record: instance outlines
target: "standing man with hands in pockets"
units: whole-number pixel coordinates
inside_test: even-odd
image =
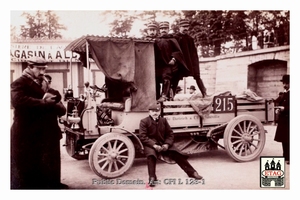
[[[11,189],[65,189],[68,187],[60,182],[60,141],[62,134],[56,117],[66,114],[66,109],[60,101],[61,97],[58,91],[45,86],[46,81],[44,75],[47,67],[47,63],[45,59],[41,57],[32,57],[27,60],[28,66],[23,72],[22,76],[11,83],[11,103],[14,109],[14,114],[13,123],[11,129]]]

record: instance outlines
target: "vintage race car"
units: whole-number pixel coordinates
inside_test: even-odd
[[[73,98],[68,100],[67,115],[62,117],[60,121],[65,126],[66,140],[65,146],[69,155],[76,159],[84,159],[88,158],[91,169],[99,176],[105,178],[113,178],[123,175],[132,165],[135,158],[142,157],[144,148],[139,138],[139,126],[140,120],[148,115],[148,107],[151,102],[156,101],[155,80],[154,49],[152,41],[128,38],[113,38],[97,36],[84,36],[68,44],[65,50],[74,52],[79,54],[84,66],[89,66],[90,58],[94,61],[104,74],[106,79],[105,87],[89,86],[96,92],[105,92],[106,96],[100,103],[96,102],[92,92],[85,99]],[[222,148],[235,160],[241,162],[255,159],[261,154],[266,141],[263,123],[274,121],[274,106],[272,101],[261,99],[252,101],[232,95],[229,90],[221,93],[214,94],[205,98],[194,96],[187,99],[174,101],[166,101],[162,103],[162,116],[167,119],[175,135],[175,145],[186,154],[193,154]]]

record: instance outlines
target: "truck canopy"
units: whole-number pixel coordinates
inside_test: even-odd
[[[80,60],[86,68],[89,64],[87,61],[87,56],[95,61],[98,68],[104,73],[105,77],[111,80],[118,81],[123,84],[133,85],[137,90],[131,93],[132,102],[131,111],[143,111],[148,110],[148,107],[151,102],[155,101],[156,97],[155,86],[155,70],[154,49],[154,45],[153,41],[134,38],[121,38],[86,35],[88,36],[83,36],[71,42],[65,49],[65,51],[70,51],[78,53],[80,56]]]

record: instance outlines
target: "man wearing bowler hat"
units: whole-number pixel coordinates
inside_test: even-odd
[[[160,95],[156,95],[160,97],[157,102],[162,102],[168,100],[168,98],[171,86],[171,80],[173,75],[177,72],[180,67],[182,71],[188,70],[185,63],[184,59],[183,54],[177,41],[173,36],[169,34],[169,22],[164,21],[159,23],[160,36],[155,39],[155,58],[156,80],[157,83],[162,83],[162,91]],[[158,89],[160,88],[156,88],[157,92],[159,92]]]
[[[191,85],[189,88],[189,93],[192,95],[197,94],[196,91],[196,89],[194,85]]]
[[[187,68],[189,69],[189,71],[185,71],[177,73],[178,74],[174,77],[172,81],[172,86],[174,90],[177,87],[179,80],[185,77],[189,76],[193,76],[196,82],[198,87],[201,92],[203,97],[204,97],[208,94],[206,94],[206,89],[202,80],[200,77],[200,73],[199,58],[195,44],[194,39],[190,36],[188,34],[189,25],[189,21],[185,19],[181,19],[179,23],[179,32],[175,34],[175,37],[179,44],[183,54]]]
[[[280,80],[283,84],[284,90],[282,98],[278,105],[276,110],[274,111],[278,113],[279,113],[278,122],[274,140],[282,143],[283,156],[288,165],[290,161],[290,75],[283,75],[282,79]]]
[[[58,91],[50,93],[48,87],[43,88],[44,74],[47,67],[47,63],[45,59],[41,57],[32,57],[27,60],[28,66],[23,72],[22,76],[11,83],[11,103],[14,109],[14,114],[13,123],[11,127],[11,189],[65,189],[68,187],[60,182],[60,140],[62,137],[61,131],[56,118],[65,114],[66,109],[60,101],[61,97]]]
[[[157,180],[156,171],[156,162],[158,157],[161,156],[167,157],[171,159],[177,163],[180,167],[189,177],[201,180],[202,178],[187,160],[188,156],[184,155],[173,145],[174,141],[174,137],[173,132],[167,120],[160,116],[161,111],[161,107],[160,103],[153,102],[149,107],[149,116],[145,118],[140,121],[139,132],[141,141],[144,145],[144,151],[147,158],[147,162],[149,179],[149,186],[154,187]]]

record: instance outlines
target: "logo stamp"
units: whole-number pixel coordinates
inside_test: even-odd
[[[260,157],[260,187],[263,188],[284,188],[285,186],[285,161],[284,157],[272,156],[274,157]]]

